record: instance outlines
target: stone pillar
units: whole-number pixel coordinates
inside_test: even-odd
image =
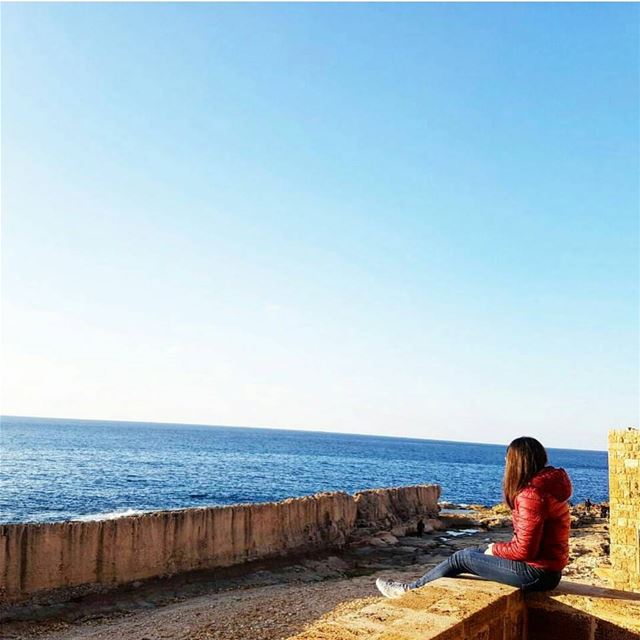
[[[640,431],[633,428],[622,430],[613,430],[609,432],[609,485],[610,507],[610,552],[612,567],[612,580],[614,588],[623,590],[640,592]]]

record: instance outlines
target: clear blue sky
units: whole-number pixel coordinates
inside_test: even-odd
[[[638,423],[639,258],[638,199],[639,188],[638,5],[401,5],[3,4],[2,11],[3,414],[251,425],[495,442],[530,433],[555,446],[605,449],[607,429]]]

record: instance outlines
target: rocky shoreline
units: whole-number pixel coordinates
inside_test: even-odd
[[[379,532],[364,525],[348,546],[338,552],[292,557],[252,563],[244,566],[135,583],[114,591],[91,594],[66,603],[42,601],[14,606],[4,612],[3,639],[49,638],[57,640],[86,639],[142,640],[169,639],[210,640],[281,640],[302,630],[306,624],[329,612],[338,604],[358,598],[379,598],[374,583],[376,577],[415,578],[460,548],[511,538],[510,516],[503,504],[490,508],[478,505],[455,505],[442,502],[440,520],[427,520],[423,537],[403,527]],[[608,521],[601,517],[601,505],[576,505],[572,510],[571,561],[564,574],[571,581],[600,586],[607,586],[600,573],[608,563]]]

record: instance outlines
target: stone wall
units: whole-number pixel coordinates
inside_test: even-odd
[[[293,636],[288,640],[566,640],[638,640],[640,636],[640,598],[635,594],[562,581],[557,589],[550,592],[525,594],[517,588],[474,578],[442,578],[416,590],[410,591],[396,599],[373,597],[347,602],[308,626],[304,631]]]
[[[368,598],[345,603],[288,640],[353,640],[358,639],[377,640],[524,640],[526,632],[526,618],[524,598],[521,591],[509,586],[479,580],[442,578],[421,589],[408,592],[398,599]]]
[[[115,585],[138,580],[190,571],[230,566],[258,559],[336,548],[344,545],[355,530],[358,513],[359,494],[352,495],[342,492],[332,492],[278,502],[156,512],[102,521],[0,525],[0,601],[16,601],[41,591],[72,588],[84,585]],[[386,514],[379,521],[382,529],[387,518],[399,522],[408,513],[432,518],[438,511],[439,486],[392,488],[393,498],[389,500],[385,490],[378,490],[374,501],[369,495],[365,502],[376,513]],[[375,500],[385,505],[376,511]]]
[[[613,587],[619,589],[640,592],[640,431],[633,429],[609,431],[609,484],[610,506],[610,540]]]

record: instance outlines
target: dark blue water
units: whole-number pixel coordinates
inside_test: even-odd
[[[3,417],[1,421],[0,496],[0,522],[55,521],[134,511],[278,500],[327,490],[355,491],[368,488],[427,483],[441,483],[444,501],[491,504],[499,502],[505,447],[500,446],[439,441],[267,429]],[[574,500],[607,500],[607,452],[549,449],[550,463],[567,469],[574,483]]]

